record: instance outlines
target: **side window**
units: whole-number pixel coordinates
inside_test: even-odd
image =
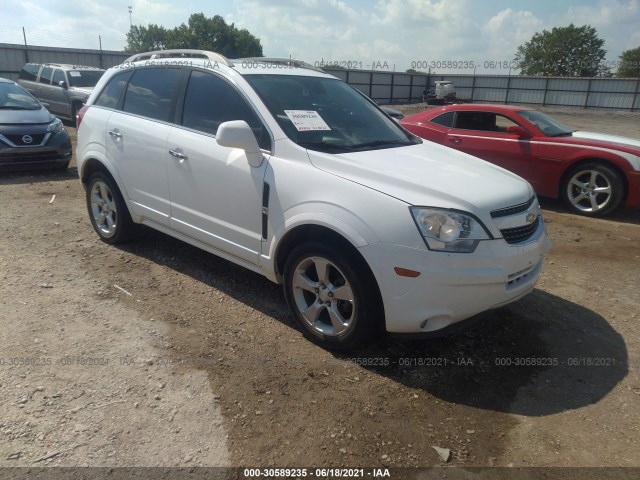
[[[59,82],[62,81],[66,81],[63,71],[59,69],[55,69],[54,71],[53,78],[53,85],[58,86]]]
[[[109,108],[116,108],[129,79],[134,71],[130,70],[122,73],[118,74],[111,78],[107,84],[98,96],[93,105]]]
[[[432,119],[431,122],[442,126],[449,127],[449,128],[453,126],[454,112],[447,112]]]
[[[19,75],[19,79],[34,81],[36,80],[38,71],[40,66],[39,64],[33,64],[29,63],[24,65]]]
[[[40,75],[40,79],[39,81],[40,83],[49,84],[51,83],[51,79],[53,71],[52,67],[48,67],[44,66],[42,70]]]
[[[128,85],[123,106],[123,111],[163,121],[170,121],[173,102],[178,92],[178,84],[182,74],[182,70],[177,68],[148,68],[135,71]]]
[[[261,148],[267,150],[271,150],[270,139],[268,133],[257,115],[238,92],[224,80],[212,74],[198,71],[192,71],[186,93],[183,110],[182,125],[186,127],[215,135],[220,124],[227,121],[236,120],[245,120],[252,129]]]
[[[505,116],[497,114],[496,117],[496,126],[499,132],[506,133],[508,127],[514,126],[518,126],[518,124],[509,118]]]

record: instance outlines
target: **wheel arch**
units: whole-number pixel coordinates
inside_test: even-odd
[[[97,171],[102,171],[108,174],[116,184],[124,200],[130,215],[134,221],[138,218],[134,215],[130,206],[128,196],[120,178],[110,164],[107,163],[94,156],[90,156],[83,161],[80,173],[80,179],[85,189],[86,189],[88,181],[91,175]]]
[[[295,247],[305,242],[309,242],[313,241],[326,243],[334,247],[348,252],[349,256],[355,260],[360,268],[365,269],[376,290],[376,299],[379,303],[380,309],[384,308],[379,284],[371,268],[356,246],[348,239],[340,233],[326,226],[315,224],[303,224],[295,227],[288,231],[280,240],[277,245],[275,250],[274,263],[275,274],[279,282],[282,281],[286,260]]]

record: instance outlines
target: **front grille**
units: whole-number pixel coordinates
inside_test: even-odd
[[[500,230],[506,242],[510,244],[515,244],[523,242],[529,239],[536,231],[540,223],[540,215],[535,220],[535,221],[530,224],[524,226]]]
[[[8,134],[4,136],[16,146],[38,146],[42,144],[45,134],[33,134],[27,135],[31,138],[31,142],[27,143],[22,139],[26,136],[23,134]]]
[[[491,212],[491,217],[496,218],[513,215],[515,214],[524,212],[529,209],[535,200],[535,196],[532,196],[528,201],[522,204],[512,206],[492,211]]]

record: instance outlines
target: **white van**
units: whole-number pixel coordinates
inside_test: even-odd
[[[414,137],[379,109],[377,105],[351,86],[302,62],[273,59],[230,60],[212,52],[181,50],[136,54],[120,66],[108,70],[78,116],[77,162],[92,225],[102,240],[111,244],[131,240],[136,223],[144,224],[264,275],[270,280],[283,284],[286,300],[305,335],[325,348],[354,349],[380,330],[401,335],[431,335],[444,332],[483,311],[515,301],[533,289],[550,245],[533,188],[523,179],[490,163]]]

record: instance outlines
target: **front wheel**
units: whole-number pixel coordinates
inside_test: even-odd
[[[366,266],[351,256],[346,256],[336,248],[318,243],[308,243],[300,246],[293,250],[286,262],[284,273],[284,291],[287,302],[305,336],[322,347],[339,350],[349,350],[361,346],[375,331],[381,312],[378,300],[379,296],[376,284]]]
[[[594,162],[581,165],[571,171],[567,176],[562,188],[562,193],[566,205],[578,214],[595,217],[605,215],[619,206],[624,196],[624,182],[619,173],[606,165]]]
[[[92,225],[102,240],[109,244],[124,243],[132,238],[135,227],[119,189],[112,178],[106,172],[98,171],[91,175],[87,183],[86,196],[87,207]]]

